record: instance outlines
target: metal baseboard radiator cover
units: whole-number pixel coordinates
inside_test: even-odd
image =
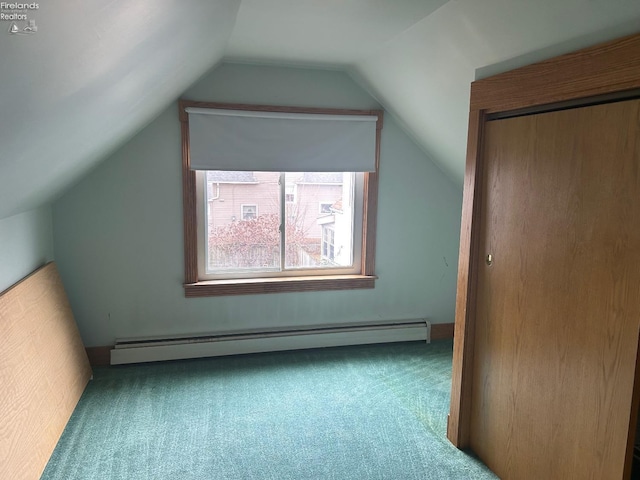
[[[247,331],[208,335],[126,339],[117,340],[115,346],[111,351],[111,365],[184,359],[241,354],[353,345],[414,341],[425,341],[429,344],[431,337],[431,323],[425,319],[413,319],[397,321],[304,327],[297,329],[270,329],[263,331]]]

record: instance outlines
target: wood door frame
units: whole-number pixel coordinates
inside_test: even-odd
[[[457,448],[468,448],[470,440],[470,420],[477,276],[475,267],[480,259],[478,248],[483,169],[482,148],[484,127],[489,115],[497,115],[534,109],[551,110],[565,102],[588,104],[593,98],[640,89],[640,34],[635,34],[473,82],[471,86],[470,112],[462,213],[456,305],[451,402],[447,428],[447,437]],[[636,372],[630,424],[635,429],[640,393],[638,369]],[[630,473],[631,456],[627,454],[624,474]],[[628,440],[628,453],[633,444],[633,434]]]

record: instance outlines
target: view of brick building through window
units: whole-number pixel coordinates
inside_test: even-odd
[[[206,193],[208,244],[207,267],[212,273],[243,269],[260,270],[281,269],[281,257],[284,251],[284,267],[308,269],[351,266],[353,254],[353,207],[354,173],[303,172],[297,173],[226,171],[207,171],[206,176]],[[280,223],[285,229],[285,248],[281,247]],[[285,183],[283,199],[281,193],[281,180]],[[281,223],[282,210],[286,218]]]

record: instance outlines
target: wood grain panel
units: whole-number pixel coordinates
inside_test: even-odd
[[[639,328],[638,349],[636,353],[635,374],[635,379],[633,389],[631,409],[631,413],[629,421],[627,440],[626,453],[623,478],[626,479],[630,479],[632,474],[634,459],[634,446],[636,439],[636,431],[637,431],[640,406],[640,330]]]
[[[197,219],[196,196],[196,173],[190,169],[189,125],[188,116],[185,111],[188,102],[181,101],[179,104],[179,116],[181,123],[182,163],[183,221],[184,258],[185,268],[185,283],[190,284],[198,281],[197,248]]]
[[[527,66],[471,83],[471,110],[484,110],[488,113],[501,112],[589,97],[640,88],[640,34],[636,34],[592,47]]]
[[[362,244],[361,273],[364,275],[375,276],[375,263],[377,220],[377,209],[380,163],[381,133],[383,126],[383,115],[381,111],[373,111],[378,117],[376,124],[375,172],[366,172],[364,184],[363,221],[362,229],[363,233]]]
[[[89,362],[91,366],[109,366],[110,362],[111,350],[115,347],[112,345],[108,346],[88,347],[87,346],[86,351]]]
[[[370,115],[378,117],[379,127],[380,129],[382,126],[383,111],[379,110],[353,109],[324,108],[320,107],[304,107],[290,106],[268,105],[244,104],[197,101],[188,100],[184,99],[179,101],[180,107],[180,120],[183,121],[189,115],[183,110],[189,107],[232,110],[292,113],[324,114],[333,115]]]
[[[469,119],[468,141],[462,216],[456,303],[456,314],[452,376],[452,386],[450,410],[447,423],[447,436],[452,443],[459,448],[467,448],[469,441],[469,423],[471,388],[471,372],[473,357],[473,351],[475,299],[475,283],[476,277],[475,268],[478,249],[478,233],[475,227],[478,223],[479,207],[481,196],[482,165],[479,153],[482,149],[483,129],[485,116],[483,111],[471,111]]]
[[[454,331],[455,323],[446,323],[444,324],[435,324],[431,325],[431,340],[451,339],[455,338],[454,337]]]
[[[494,255],[491,267],[478,257],[478,274],[470,432],[471,447],[490,468],[504,479],[574,478],[619,479],[623,476],[631,412],[640,323],[640,201],[640,101],[636,100],[488,122],[485,129],[484,177],[480,239],[480,252]]]
[[[3,478],[15,480],[31,480],[39,478],[91,375],[91,369],[55,264],[51,262],[0,295],[0,383],[2,387],[0,399],[0,466]]]
[[[374,288],[376,277],[360,275],[342,275],[338,276],[288,277],[266,278],[259,278],[244,280],[235,279],[231,280],[204,281],[188,285],[184,285],[186,297],[219,296],[253,294],[313,291],[326,290],[346,290],[353,289]]]

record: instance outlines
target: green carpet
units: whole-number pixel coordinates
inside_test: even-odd
[[[445,435],[450,392],[452,351],[450,340],[430,344],[418,343],[349,347],[217,358],[94,369],[94,379],[87,387],[41,478],[46,480],[149,479],[197,480],[222,479],[294,480],[309,479],[396,479],[496,479],[480,462],[450,445]]]

